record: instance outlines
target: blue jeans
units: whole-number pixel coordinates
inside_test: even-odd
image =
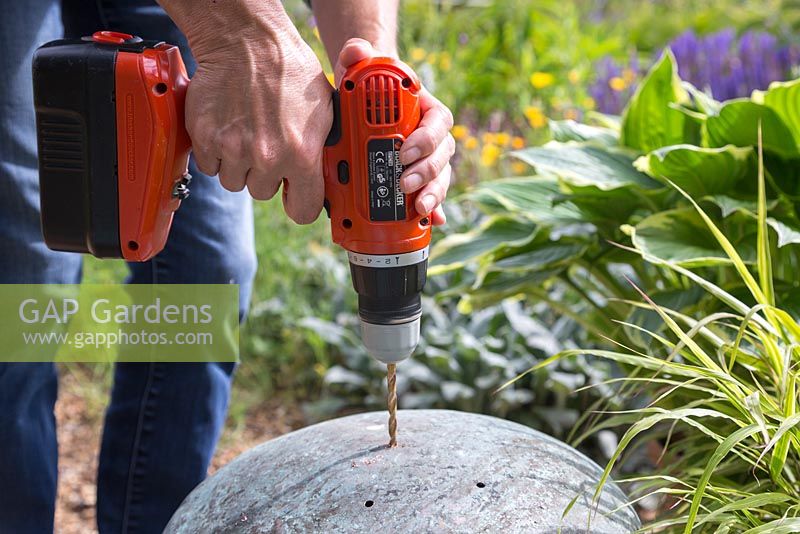
[[[99,531],[103,533],[159,533],[184,497],[203,479],[224,422],[233,370],[233,364],[119,364],[115,367],[113,392],[106,416],[99,461],[97,511]],[[100,27],[180,44],[190,73],[196,68],[184,38],[153,0],[27,0],[23,2],[5,2],[0,24],[0,157],[0,283],[75,283],[81,279],[81,256],[47,250],[40,232],[36,144],[31,78],[31,58],[36,47],[49,40],[91,33]],[[57,476],[57,444],[53,409],[57,394],[57,372],[54,364],[0,364],[0,534],[52,533]],[[239,283],[242,319],[247,308],[255,269],[252,206],[246,194],[224,192],[217,179],[202,175],[192,163],[192,195],[177,212],[166,249],[150,262],[130,265],[129,283]]]

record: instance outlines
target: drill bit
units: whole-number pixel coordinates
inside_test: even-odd
[[[389,435],[389,447],[392,448],[397,446],[397,403],[396,380],[396,364],[387,364],[387,378],[388,394],[387,399],[388,403],[389,421],[388,425]]]

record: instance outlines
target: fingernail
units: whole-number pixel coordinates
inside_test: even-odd
[[[424,209],[425,214],[431,213],[434,208],[436,204],[436,196],[430,194],[424,195],[421,200],[421,203]]]
[[[407,165],[416,161],[420,158],[421,152],[419,148],[413,147],[402,153],[401,152],[400,159],[402,164]]]
[[[421,175],[415,173],[408,176],[404,179],[402,185],[405,193],[410,193],[418,189],[422,185],[423,181]]]

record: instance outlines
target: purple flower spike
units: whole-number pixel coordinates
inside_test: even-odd
[[[789,79],[800,64],[800,47],[793,45],[781,47],[776,37],[766,32],[750,31],[744,33],[737,39],[735,29],[728,28],[702,37],[690,30],[679,35],[669,45],[676,59],[680,76],[702,90],[710,92],[717,100],[724,100],[749,96],[754,90],[767,88],[773,81]],[[609,82],[623,73],[623,67],[609,57],[604,57],[595,64],[595,81],[589,90],[599,110],[608,113],[619,113],[633,88],[628,88],[623,92],[612,89]],[[635,54],[629,61],[629,68],[638,74],[638,62]]]

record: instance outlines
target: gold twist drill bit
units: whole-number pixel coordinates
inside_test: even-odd
[[[388,425],[390,441],[389,442],[389,447],[396,447],[397,443],[397,405],[396,378],[396,364],[387,364],[387,375],[388,395],[387,399],[388,403],[389,421]]]

